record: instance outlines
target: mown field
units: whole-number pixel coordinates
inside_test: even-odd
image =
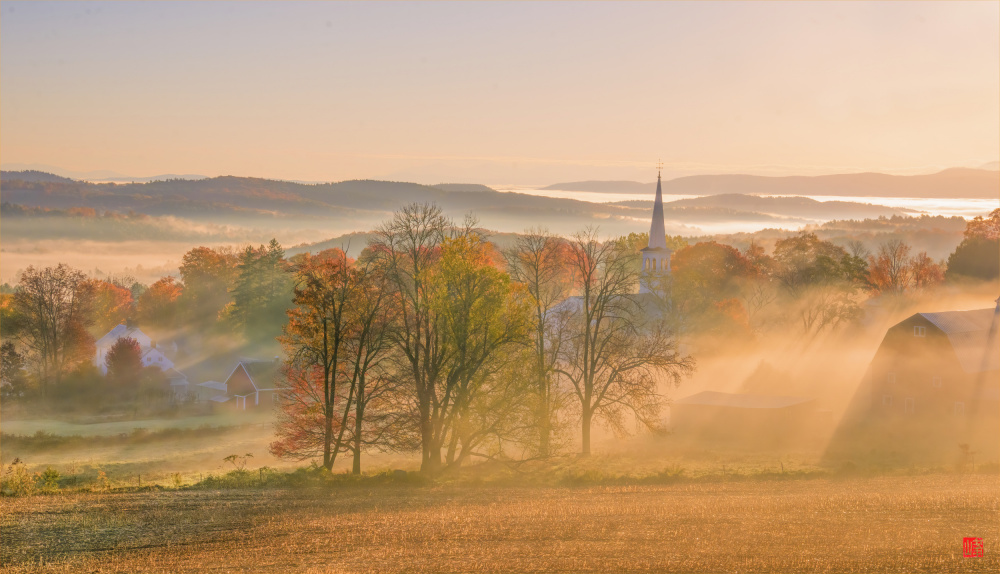
[[[726,481],[649,486],[486,486],[342,485],[333,488],[200,490],[118,493],[77,493],[2,500],[0,564],[5,572],[645,572],[1000,572],[1000,483],[995,475],[936,474],[913,476]],[[963,558],[962,537],[982,537],[986,557]]]

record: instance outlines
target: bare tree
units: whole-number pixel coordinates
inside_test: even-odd
[[[421,438],[421,470],[434,473],[441,465],[440,448],[435,451],[435,423],[440,407],[436,392],[448,354],[439,332],[436,315],[432,308],[433,287],[427,279],[440,255],[440,247],[451,224],[438,207],[430,204],[410,204],[395,212],[392,219],[378,228],[372,246],[373,252],[384,259],[387,272],[397,294],[398,318],[399,328],[393,333],[393,340],[402,355],[415,392]]]
[[[591,429],[595,418],[600,419],[617,432],[624,432],[627,417],[650,428],[655,428],[664,399],[658,389],[659,379],[664,378],[673,384],[679,384],[681,377],[694,369],[694,360],[679,353],[672,332],[667,329],[664,322],[643,316],[643,309],[632,292],[638,278],[638,269],[623,241],[599,242],[595,228],[576,235],[571,245],[570,263],[579,282],[580,294],[564,303],[572,310],[568,320],[569,332],[557,371],[569,381],[581,407],[582,454],[589,455],[591,451]]]
[[[538,434],[538,454],[543,457],[550,455],[550,443],[556,412],[560,402],[557,391],[555,367],[562,348],[561,330],[556,327],[566,319],[558,316],[557,305],[566,299],[571,292],[573,284],[569,263],[570,249],[566,241],[550,234],[545,230],[531,230],[518,237],[513,246],[504,252],[507,265],[507,270],[513,280],[523,285],[530,296],[532,307],[532,368],[530,375],[535,402],[535,423]]]
[[[71,268],[64,263],[57,266],[40,269],[30,265],[21,275],[13,297],[13,305],[17,320],[17,336],[34,357],[43,396],[47,394],[50,384],[58,385],[63,374],[71,367],[90,358],[93,352],[93,339],[86,331],[88,312],[88,290],[84,288],[86,277],[82,272]]]

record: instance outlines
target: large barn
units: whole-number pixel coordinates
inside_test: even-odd
[[[872,414],[879,419],[908,419],[921,422],[959,420],[973,417],[997,417],[1000,410],[1000,351],[997,339],[998,319],[1000,315],[1000,298],[996,308],[915,314],[889,329],[872,362]]]

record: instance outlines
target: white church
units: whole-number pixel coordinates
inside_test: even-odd
[[[642,249],[642,272],[640,280],[640,293],[653,293],[650,283],[655,283],[655,279],[659,276],[669,275],[671,270],[671,260],[672,250],[667,247],[664,220],[662,194],[661,175],[658,171],[658,176],[654,206],[647,247]]]

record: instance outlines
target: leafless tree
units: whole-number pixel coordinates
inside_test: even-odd
[[[562,348],[562,332],[557,326],[566,322],[564,317],[558,317],[557,305],[566,299],[571,293],[573,282],[569,264],[570,250],[567,241],[550,234],[545,230],[531,230],[518,237],[513,246],[504,252],[507,265],[507,270],[513,280],[525,286],[530,296],[532,308],[532,368],[530,375],[535,402],[535,423],[538,434],[538,453],[542,458],[550,455],[550,442],[557,410],[560,403],[555,377],[555,367]]]
[[[665,397],[659,392],[659,383],[662,378],[675,385],[694,368],[694,360],[678,352],[675,338],[662,319],[644,316],[642,305],[632,293],[638,277],[638,269],[623,241],[599,241],[595,229],[591,228],[576,235],[571,245],[570,264],[579,282],[579,295],[564,303],[572,310],[568,322],[569,330],[557,371],[569,382],[581,408],[582,454],[589,455],[591,451],[591,430],[596,417],[618,432],[624,432],[627,417],[650,428],[656,428]]]

